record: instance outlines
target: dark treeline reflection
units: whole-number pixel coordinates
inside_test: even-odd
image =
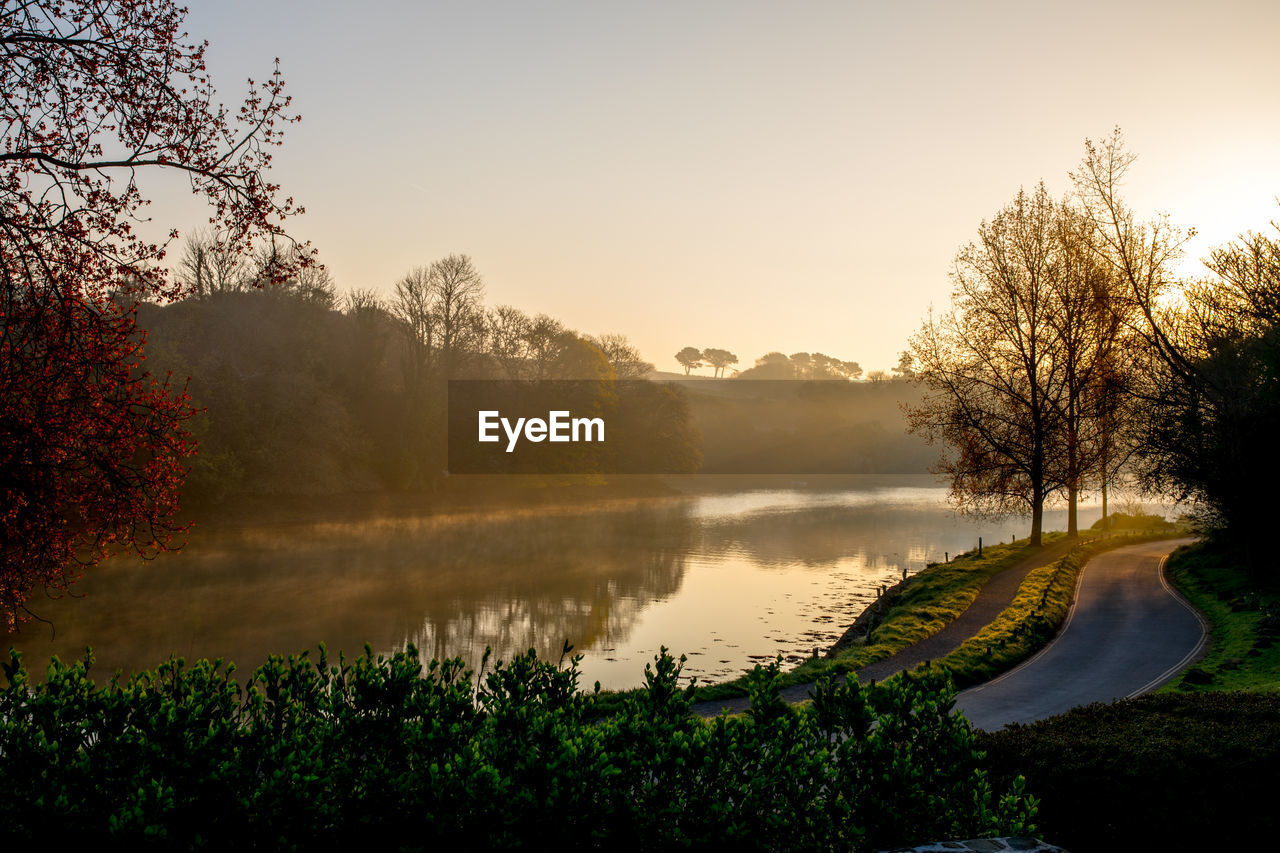
[[[486,531],[450,531],[435,565],[449,580],[431,583],[415,625],[400,636],[436,657],[466,654],[474,663],[487,646],[503,657],[531,647],[546,655],[558,654],[566,640],[579,649],[624,642],[641,609],[651,601],[667,598],[679,591],[695,532],[686,501],[675,500],[631,505],[625,510],[556,515],[532,514],[492,522]],[[480,533],[483,541],[467,538]]]
[[[172,652],[192,658],[203,656],[234,660],[243,669],[257,665],[270,653],[290,653],[323,641],[331,651],[357,652],[367,641],[381,651],[417,642],[429,656],[467,655],[477,662],[486,644],[503,656],[535,646],[543,654],[558,653],[565,638],[580,647],[624,639],[641,605],[677,592],[694,532],[686,500],[627,503],[625,509],[566,512],[552,510],[301,525],[265,525],[213,533],[194,539],[183,552],[145,564],[117,557],[86,576],[79,588],[88,599],[36,602],[35,611],[55,624],[57,637],[50,639],[50,627],[33,621],[7,640],[41,660],[29,660],[39,672],[46,656],[76,657],[92,644],[102,672],[150,667]]]
[[[978,536],[1005,541],[1022,522],[992,523],[956,518],[929,476],[844,478],[838,482],[770,483],[768,478],[670,478],[668,485],[686,495],[616,500],[590,507],[579,504],[539,505],[502,511],[424,515],[412,497],[349,510],[324,522],[263,517],[251,524],[201,529],[183,551],[149,562],[117,557],[88,572],[79,588],[86,597],[37,602],[33,609],[57,628],[33,621],[1,641],[25,651],[29,666],[40,673],[50,655],[76,659],[92,644],[101,676],[151,667],[169,655],[231,659],[246,673],[271,654],[290,654],[324,641],[330,651],[358,652],[367,642],[382,653],[414,643],[429,657],[462,656],[474,667],[488,646],[501,658],[532,647],[555,658],[566,640],[587,654],[585,684],[599,678],[607,688],[638,684],[645,664],[662,644],[690,656],[687,674],[726,678],[777,653],[794,660],[834,641],[884,583],[975,545]]]
[[[943,508],[936,514],[924,512],[917,503],[900,505],[871,504],[851,508],[848,504],[817,505],[798,513],[783,507],[727,517],[699,529],[701,549],[710,554],[735,553],[744,555],[760,567],[788,568],[797,564],[812,568],[832,567],[856,555],[871,565],[881,558],[901,557],[897,564],[909,563],[910,570],[922,568],[923,550],[912,564],[913,549],[919,550],[919,544],[939,534],[939,526],[952,526]]]

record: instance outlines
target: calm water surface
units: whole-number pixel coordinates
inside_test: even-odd
[[[57,627],[31,623],[4,640],[24,651],[29,668],[40,672],[51,655],[71,660],[93,646],[98,677],[152,667],[170,655],[232,659],[245,674],[271,654],[290,654],[324,641],[330,651],[358,652],[366,642],[382,653],[416,644],[426,657],[462,656],[475,666],[487,645],[503,656],[531,647],[557,658],[565,639],[585,654],[582,683],[620,689],[642,683],[644,666],[663,645],[689,658],[684,671],[703,680],[722,680],[779,654],[793,662],[831,644],[875,596],[877,588],[976,544],[979,535],[988,543],[1027,533],[1021,520],[981,521],[956,516],[945,503],[945,492],[926,477],[875,478],[816,487],[807,482],[748,489],[721,484],[679,497],[538,510],[260,525],[199,533],[182,552],[146,562],[115,557],[89,573],[77,586],[78,597],[33,602],[33,609]],[[1081,510],[1083,527],[1098,516],[1098,510]],[[1047,527],[1061,526],[1060,512],[1047,518]]]

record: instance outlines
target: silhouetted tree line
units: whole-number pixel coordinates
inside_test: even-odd
[[[1133,161],[1118,132],[1100,144],[1089,143],[1068,197],[1053,200],[1042,185],[1016,199],[979,227],[978,239],[958,252],[952,277],[955,287],[949,309],[930,316],[912,342],[907,366],[927,390],[922,404],[910,407],[912,429],[947,447],[938,469],[951,478],[953,499],[964,508],[982,512],[1030,511],[1033,541],[1038,541],[1044,502],[1060,497],[1068,502],[1070,532],[1076,532],[1075,502],[1086,492],[1101,492],[1105,518],[1107,489],[1123,473],[1150,493],[1191,501],[1209,528],[1230,530],[1256,568],[1270,511],[1268,500],[1280,467],[1280,240],[1250,232],[1205,258],[1208,277],[1180,281],[1174,269],[1189,234],[1161,218],[1142,222],[1122,201],[1119,188]]]
[[[148,331],[151,372],[190,378],[192,400],[205,410],[192,423],[199,446],[186,487],[187,498],[215,502],[235,493],[320,494],[354,490],[430,488],[445,475],[448,379],[590,379],[609,383],[653,370],[623,335],[584,336],[546,315],[531,315],[509,306],[486,307],[482,278],[467,255],[452,255],[406,273],[388,299],[366,289],[340,294],[324,268],[305,269],[280,281],[270,281],[272,257],[262,253],[249,262],[223,256],[216,235],[205,233],[186,242],[179,272],[192,296],[168,305],[145,304],[139,310],[139,325]],[[655,406],[631,399],[617,414],[641,431],[645,417],[680,415],[683,403],[667,394]],[[686,419],[676,418],[662,430],[653,430],[653,453],[669,445],[684,453],[691,440]]]
[[[856,362],[844,361],[819,353],[798,352],[789,356],[775,351],[756,359],[754,366],[734,373],[737,378],[774,380],[779,379],[808,379],[813,380],[848,379],[857,380],[864,372]],[[738,356],[724,349],[712,348],[700,350],[695,347],[685,347],[674,356],[687,375],[703,367],[712,367],[714,377],[723,377],[726,370],[739,361]],[[888,378],[881,370],[878,378]]]
[[[709,348],[701,350],[695,347],[683,347],[675,356],[676,360],[684,369],[686,375],[702,367],[713,367],[713,376],[718,377],[723,376],[725,370],[738,362],[738,356],[724,349],[718,348]]]
[[[821,353],[796,352],[788,356],[775,350],[756,359],[754,366],[740,372],[737,378],[770,380],[779,379],[823,380],[842,379],[857,380],[864,372],[858,363],[836,359]]]

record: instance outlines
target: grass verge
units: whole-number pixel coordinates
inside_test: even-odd
[[[1060,629],[1070,609],[1081,570],[1088,561],[1099,553],[1128,545],[1183,535],[1177,528],[1168,528],[1158,531],[1117,532],[1086,539],[1054,563],[1032,570],[1023,581],[1012,604],[977,634],[945,657],[929,665],[949,673],[959,689],[986,681],[1014,667],[1044,647]]]
[[[940,631],[958,617],[974,601],[983,585],[991,576],[1020,562],[1037,552],[1024,539],[1019,542],[987,546],[979,558],[975,551],[959,555],[948,563],[937,564],[909,578],[888,600],[883,617],[865,640],[844,648],[833,656],[808,659],[783,675],[781,686],[809,683],[825,675],[844,675],[883,659]],[[700,688],[696,697],[700,700],[746,695],[746,676],[733,681]],[[1064,534],[1046,534],[1045,544],[1061,539]]]
[[[1275,642],[1280,635],[1280,590],[1273,584],[1265,587],[1241,569],[1229,546],[1221,541],[1204,541],[1177,550],[1168,563],[1169,576],[1176,587],[1211,622],[1211,643],[1206,655],[1178,679],[1162,688],[1160,692],[1196,692],[1234,690],[1257,691],[1280,691],[1280,645]]]

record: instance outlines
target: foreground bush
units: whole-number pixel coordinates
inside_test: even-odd
[[[1280,694],[1224,692],[1197,694],[1158,694],[1108,705],[1095,704],[1026,726],[1015,726],[980,736],[994,780],[1026,776],[1027,787],[1044,801],[1037,819],[1043,835],[1071,850],[1225,850],[1274,849],[1274,840],[1280,832],[1280,814],[1274,806],[1280,786]]]
[[[751,712],[704,722],[689,714],[690,688],[679,686],[680,665],[664,652],[646,672],[646,686],[610,718],[594,717],[595,694],[578,691],[577,657],[564,669],[537,659],[531,651],[476,678],[458,659],[421,665],[412,646],[406,652],[328,665],[322,648],[315,664],[304,655],[268,661],[241,687],[220,662],[172,660],[127,682],[95,687],[88,674],[91,656],[70,666],[54,661],[43,684],[34,684],[16,663],[0,700],[0,822],[18,846],[90,840],[169,847],[331,848],[352,843],[419,850],[447,843],[463,847],[662,848],[734,843],[750,849],[873,849],[927,838],[1027,830],[1035,805],[1018,783],[997,799],[985,779],[967,722],[950,715],[953,691],[935,679],[894,680],[873,690],[824,682],[811,706],[795,708],[778,700],[776,665],[753,672]]]

